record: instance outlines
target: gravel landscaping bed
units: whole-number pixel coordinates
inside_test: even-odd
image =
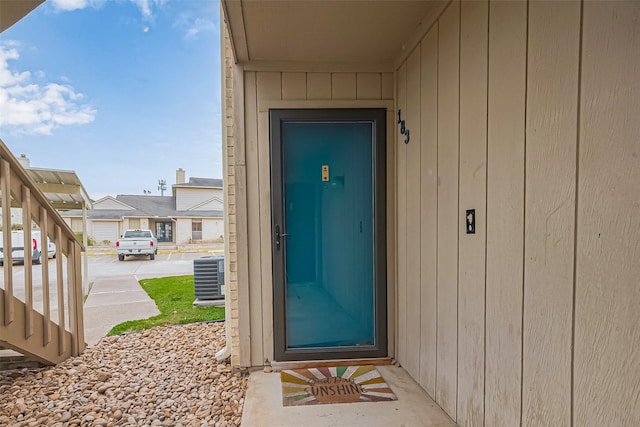
[[[72,358],[57,366],[40,369],[25,369],[0,372],[0,425],[18,426],[239,426],[248,377],[240,373],[233,373],[229,363],[217,363],[215,353],[225,346],[225,329],[223,322],[154,328],[140,332],[104,338],[96,345],[85,350],[81,356]]]

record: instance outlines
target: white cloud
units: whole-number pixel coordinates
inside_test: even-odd
[[[99,8],[104,4],[106,0],[50,0],[56,10],[65,11],[70,11],[84,9],[88,7]]]
[[[143,18],[147,19],[151,18],[152,14],[151,10],[150,1],[148,0],[131,0],[132,2],[138,6],[143,16]]]
[[[179,15],[174,24],[175,27],[182,29],[185,33],[186,38],[190,38],[192,39],[197,38],[200,33],[206,31],[215,30],[215,25],[212,20],[198,16],[194,16],[190,14],[183,13]]]
[[[51,134],[53,130],[61,126],[91,123],[95,119],[96,111],[86,104],[82,104],[83,94],[76,92],[71,85],[43,81],[44,73],[40,71],[33,74],[40,80],[33,82],[30,71],[21,72],[13,71],[9,65],[9,61],[19,59],[19,52],[15,47],[8,48],[8,43],[0,46],[0,128],[10,129],[19,133],[42,134]]]
[[[103,6],[107,0],[50,0],[56,10],[63,11],[70,11],[84,9],[90,7],[98,9]],[[162,6],[167,0],[129,0],[139,8],[142,15],[143,19],[147,21],[152,20],[153,16],[153,6]]]
[[[214,24],[211,20],[199,17],[193,21],[192,25],[188,28],[187,33],[187,37],[195,37],[201,32],[207,30],[211,30],[215,28]]]
[[[2,50],[0,56],[0,81],[3,86],[15,85],[26,80],[30,77],[30,72],[15,73],[11,72],[8,67],[8,60],[16,60],[19,56],[18,50],[14,48],[8,48]]]
[[[69,11],[86,8],[88,4],[86,0],[52,0],[52,3],[56,9],[60,10]]]
[[[139,8],[142,15],[143,21],[153,21],[154,16],[153,15],[153,9],[156,7],[160,7],[166,3],[166,0],[129,0],[133,3]]]

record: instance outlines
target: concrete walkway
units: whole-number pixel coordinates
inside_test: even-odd
[[[102,277],[95,280],[84,306],[85,341],[89,347],[94,345],[109,332],[112,327],[125,321],[143,319],[160,314],[154,302],[140,286],[136,277],[131,275],[124,276]]]

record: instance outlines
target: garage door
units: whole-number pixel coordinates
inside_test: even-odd
[[[114,244],[118,238],[118,222],[93,222],[93,238],[97,244],[101,244],[108,241],[110,244]]]

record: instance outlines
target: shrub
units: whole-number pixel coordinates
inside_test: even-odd
[[[95,242],[91,236],[87,236],[87,242],[88,246],[92,246],[95,245]],[[83,233],[81,232],[77,232],[75,233],[80,242],[83,242]]]

